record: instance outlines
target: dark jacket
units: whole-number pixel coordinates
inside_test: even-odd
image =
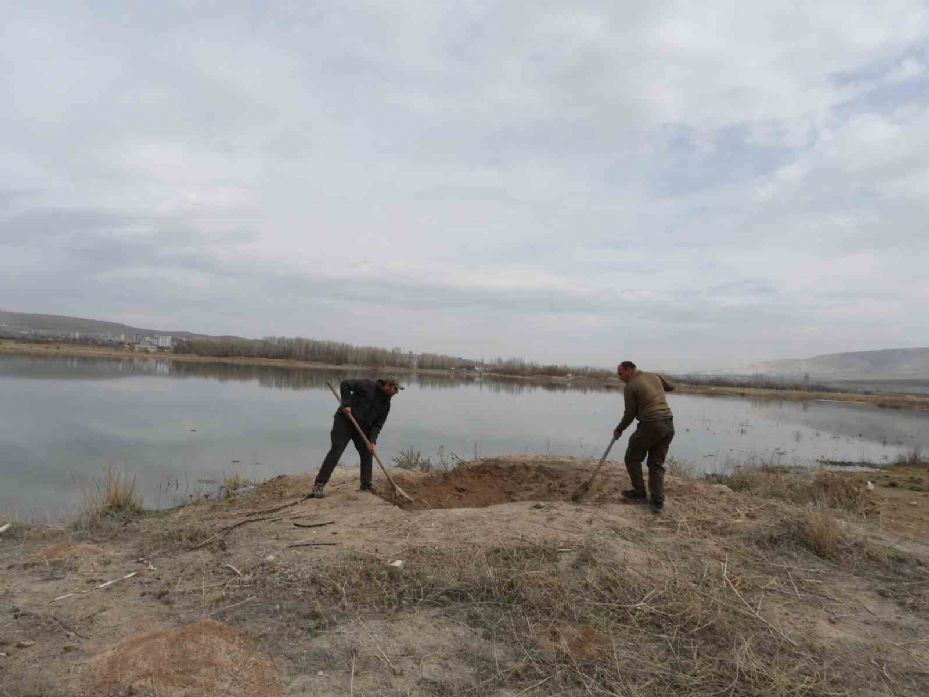
[[[673,416],[665,398],[665,392],[673,391],[676,386],[658,373],[649,373],[638,370],[624,387],[624,396],[625,408],[624,415],[618,427],[621,430],[625,430],[632,422],[637,417],[641,423],[663,420]]]
[[[381,388],[380,381],[365,379],[343,380],[340,385],[342,404],[351,408],[352,414],[371,442],[375,442],[385,422],[390,410],[390,399]],[[345,418],[340,409],[335,415]]]

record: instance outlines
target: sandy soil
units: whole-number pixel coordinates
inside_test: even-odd
[[[337,470],[323,500],[306,499],[309,477],[280,477],[233,501],[201,503],[90,529],[16,525],[0,537],[0,682],[3,697],[83,695],[358,695],[731,694],[875,694],[920,695],[929,694],[929,494],[926,468],[846,476],[875,479],[875,514],[865,518],[835,513],[840,552],[825,559],[791,531],[808,510],[700,481],[670,478],[666,514],[619,502],[628,480],[620,463],[609,462],[587,500],[577,505],[567,498],[593,467],[590,461],[526,456],[468,463],[448,474],[393,473],[417,503],[401,509],[378,475],[375,494],[358,492],[356,472]]]
[[[871,482],[875,487],[874,496],[879,506],[879,518],[884,529],[899,535],[915,539],[925,539],[929,517],[929,466],[923,465],[895,465],[870,472],[850,472],[845,475],[864,484]]]

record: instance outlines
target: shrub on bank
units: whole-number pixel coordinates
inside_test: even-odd
[[[125,470],[121,470],[109,465],[104,471],[102,478],[95,480],[91,486],[85,489],[82,505],[78,519],[78,523],[92,528],[108,519],[127,519],[135,516],[143,511],[142,498],[136,490],[136,481],[134,476],[130,477]]]

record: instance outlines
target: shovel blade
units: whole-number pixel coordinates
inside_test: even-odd
[[[576,502],[580,502],[583,497],[587,494],[590,488],[590,480],[581,484],[574,492],[571,496],[571,501]]]

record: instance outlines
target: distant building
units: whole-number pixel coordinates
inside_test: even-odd
[[[160,337],[154,336],[143,336],[137,335],[133,337],[133,343],[137,348],[155,350],[158,348],[158,341]]]
[[[161,336],[156,337],[156,347],[164,349],[172,349],[174,346],[174,341],[172,336],[161,335]]]

